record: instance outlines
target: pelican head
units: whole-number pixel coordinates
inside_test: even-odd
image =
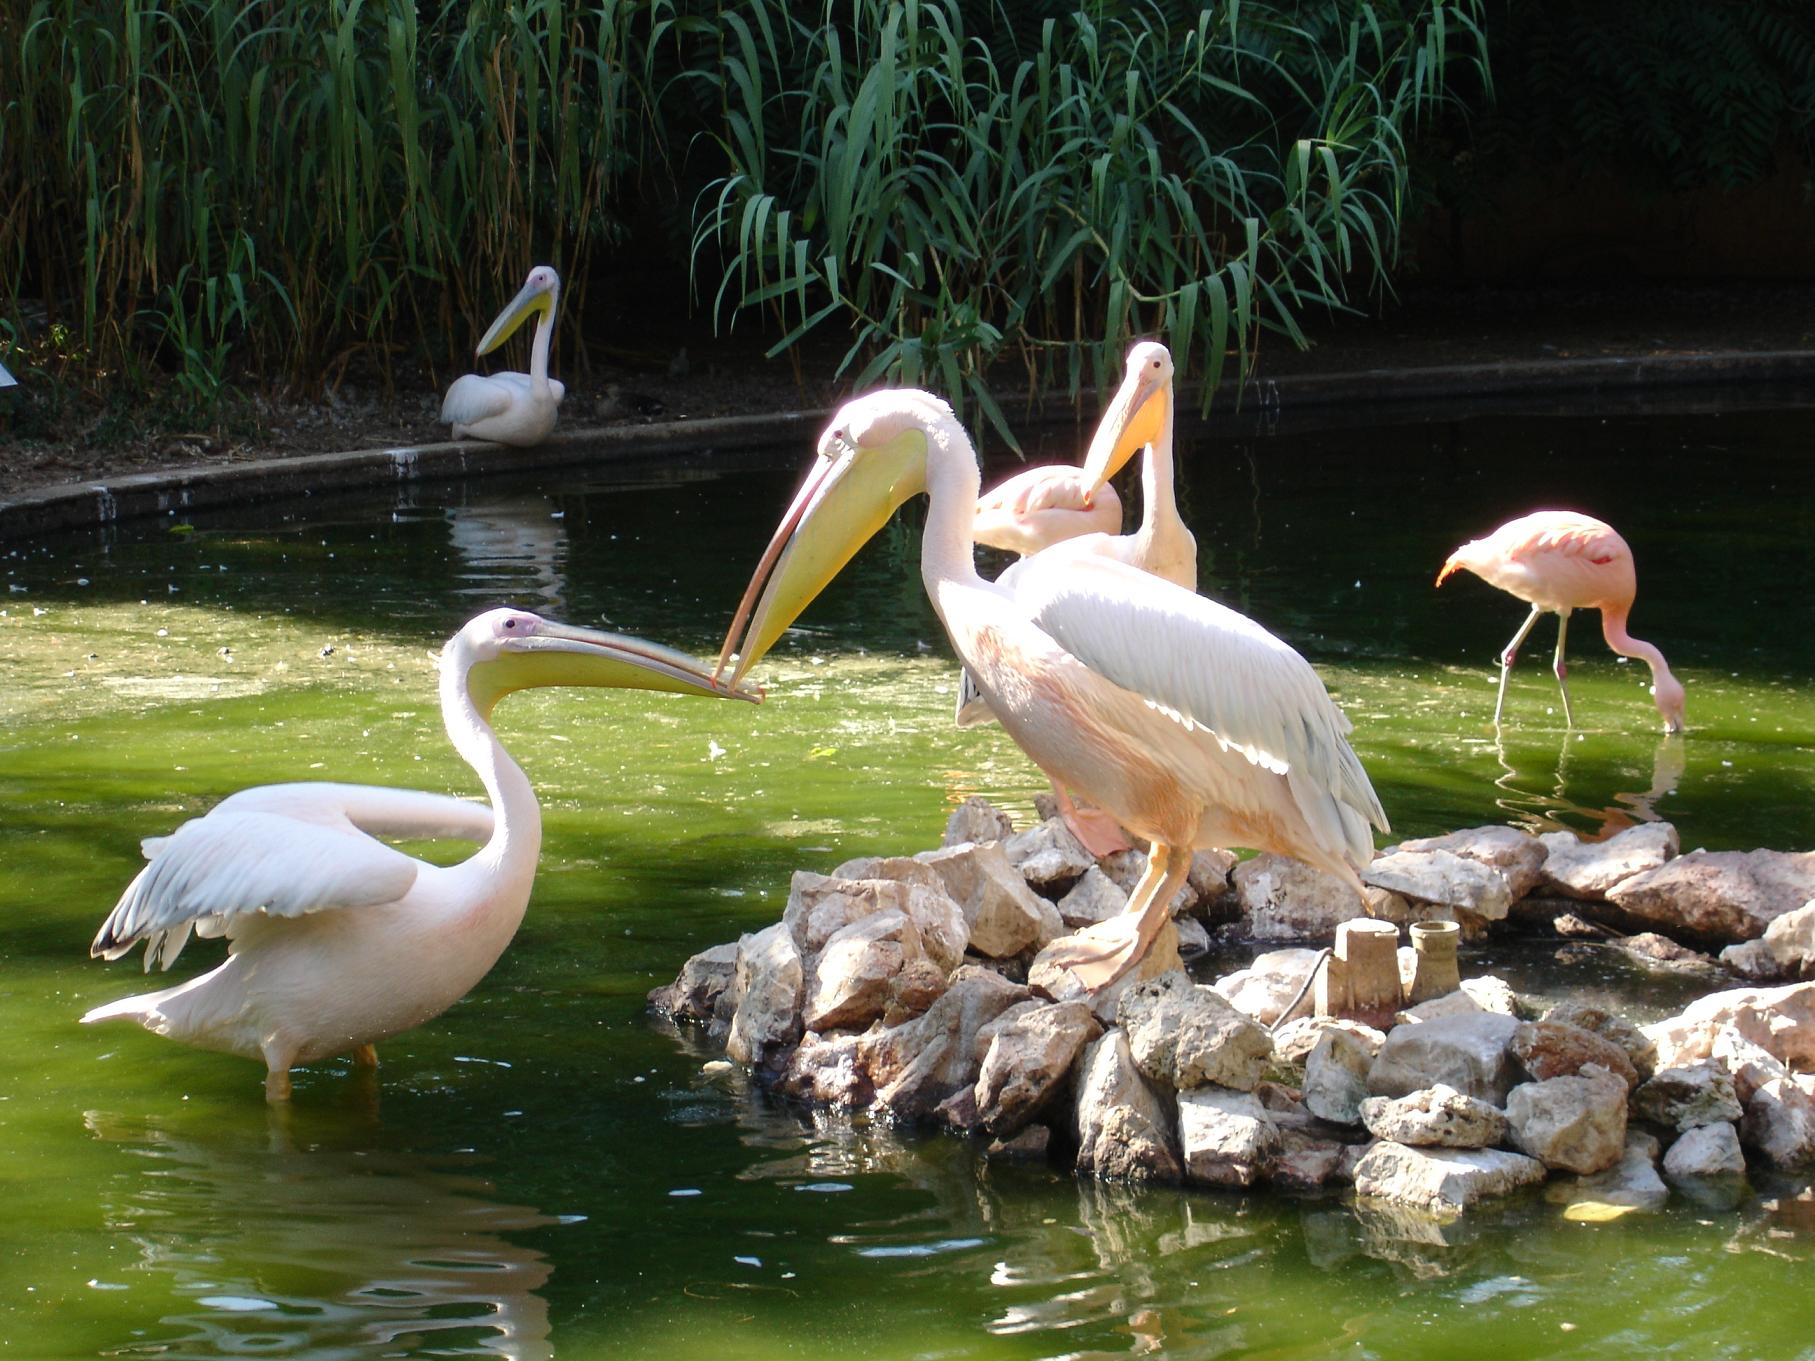
[[[551,266],[542,265],[531,270],[521,290],[496,318],[483,336],[475,351],[477,356],[488,354],[502,344],[530,317],[539,313],[552,317],[557,303],[560,285],[559,276]]]
[[[726,638],[714,676],[723,672],[736,649],[736,663],[730,682],[734,687],[869,538],[873,537],[904,502],[926,489],[928,443],[959,427],[947,403],[925,392],[908,389],[876,391],[848,402],[838,412],[817,444],[818,459],[772,538],[748,586]]]
[[[1087,451],[1083,470],[1091,493],[1098,490],[1124,466],[1143,446],[1157,441],[1163,429],[1174,370],[1172,358],[1165,344],[1145,340],[1134,345],[1128,353],[1124,380],[1109,404]]]
[[[568,686],[645,689],[755,701],[756,694],[720,684],[692,657],[641,639],[559,623],[523,610],[501,607],[473,618],[445,644],[441,664],[444,674],[463,676],[476,707],[485,715],[503,695],[527,688]]]

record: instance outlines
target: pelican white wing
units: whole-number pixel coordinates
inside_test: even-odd
[[[1363,768],[1345,739],[1353,725],[1329,697],[1315,671],[1296,651],[1245,616],[1110,558],[1071,549],[1062,544],[1016,566],[1013,596],[1041,629],[1087,667],[1165,713],[1189,731],[1201,730],[1261,768],[1286,776],[1296,803],[1320,842],[1364,865],[1373,853],[1368,823],[1387,831],[1387,820]]]
[[[513,404],[528,399],[530,379],[525,375],[510,372],[485,376],[470,374],[459,377],[449,388],[445,396],[440,418],[442,423],[469,426],[480,421],[501,416],[510,410]]]

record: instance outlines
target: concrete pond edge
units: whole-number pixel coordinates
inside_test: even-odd
[[[426,482],[584,464],[606,464],[682,447],[694,451],[745,448],[793,439],[809,442],[827,411],[812,409],[564,430],[528,451],[473,440],[355,450],[111,476],[40,488],[0,498],[0,540],[109,525],[133,518],[401,483]],[[1507,396],[1543,391],[1614,391],[1728,383],[1815,382],[1815,350],[1775,350],[1505,361],[1285,376],[1250,382],[1243,390],[1239,409],[1277,412],[1350,403],[1384,404],[1445,398]],[[1032,423],[1051,423],[1075,418],[1069,403],[1051,403],[1033,413]]]

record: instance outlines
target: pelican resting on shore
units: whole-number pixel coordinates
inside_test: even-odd
[[[548,376],[548,359],[560,286],[558,273],[549,265],[532,268],[521,290],[492,323],[475,349],[478,357],[494,351],[533,314],[538,314],[529,374],[509,371],[488,375],[467,374],[455,380],[445,396],[439,420],[452,425],[455,439],[472,437],[525,448],[538,444],[553,430],[566,387]]]
[[[1351,727],[1304,658],[1255,623],[1212,601],[1114,559],[1061,543],[1024,561],[1014,589],[980,578],[974,563],[973,519],[980,478],[972,444],[946,404],[928,393],[880,391],[845,404],[818,443],[819,458],[765,551],[734,618],[718,663],[735,685],[896,508],[922,490],[930,497],[920,559],[922,580],[955,650],[1004,728],[1050,779],[1085,796],[1151,843],[1149,866],[1123,915],[1048,945],[1041,958],[1094,992],[1113,984],[1139,961],[1157,937],[1198,847],[1248,846],[1297,857],[1361,889],[1355,867],[1372,857],[1370,823],[1386,831],[1386,819],[1346,735]]]
[[[95,1007],[82,1022],[126,1019],[176,1041],[264,1060],[268,1100],[289,1099],[292,1067],[352,1050],[358,1063],[376,1065],[375,1043],[434,1017],[465,995],[489,970],[515,934],[530,896],[541,843],[541,813],[529,781],[495,736],[489,721],[496,700],[517,689],[560,685],[647,689],[751,700],[755,696],[718,685],[692,658],[634,638],[561,624],[508,607],[478,615],[447,642],[439,662],[440,703],[448,737],[484,783],[490,806],[418,791],[332,783],[290,783],[243,790],[166,836],[143,842],[147,861],[97,933],[90,953],[113,961],[144,942],[146,966],[170,967],[191,934],[228,937],[230,955],[218,968],[177,986]],[[444,868],[404,855],[378,838],[458,838],[482,845],[469,860]]]

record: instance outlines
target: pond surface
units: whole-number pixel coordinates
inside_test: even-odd
[[[310,777],[476,791],[441,733],[431,677],[435,649],[466,616],[504,600],[709,653],[808,454],[804,448],[402,490],[400,500],[327,498],[6,547],[0,605],[0,952],[0,1179],[0,1336],[22,1357],[1012,1357],[1815,1357],[1804,1314],[1815,1210],[1792,1183],[1764,1182],[1735,1210],[1675,1201],[1663,1214],[1583,1226],[1537,1195],[1438,1230],[1321,1200],[1088,1186],[1045,1168],[987,1166],[961,1141],[812,1119],[699,1068],[709,1055],[646,1017],[642,998],[690,953],[775,919],[792,869],[933,845],[954,802],[982,792],[1026,816],[1041,780],[998,731],[951,728],[952,663],[917,581],[912,511],[860,558],[765,665],[762,708],[613,692],[534,692],[499,706],[498,729],[540,790],[548,818],[542,870],[524,929],[492,975],[446,1016],[386,1045],[376,1086],[334,1062],[299,1073],[293,1113],[267,1113],[256,1064],[187,1050],[124,1027],[78,1028],[83,1009],[143,986],[135,968],[88,961],[86,942],[137,866],[137,844],[246,784]],[[1356,722],[1355,745],[1402,836],[1504,820],[1596,832],[1657,815],[1676,822],[1688,847],[1809,846],[1815,793],[1809,412],[1501,413],[1321,432],[1243,420],[1183,437],[1185,508],[1203,547],[1203,589],[1250,613],[1307,653]],[[1634,545],[1641,586],[1631,627],[1661,645],[1688,686],[1689,734],[1664,741],[1638,665],[1616,664],[1582,616],[1571,675],[1582,729],[1564,732],[1541,625],[1513,688],[1504,740],[1490,730],[1495,658],[1525,607],[1470,578],[1429,589],[1447,551],[1517,513],[1560,502],[1612,519]],[[1541,948],[1483,959],[1523,987],[1599,989],[1648,1016],[1679,1006],[1686,985],[1610,967],[1563,976]],[[211,966],[219,948],[195,942],[175,973]]]

